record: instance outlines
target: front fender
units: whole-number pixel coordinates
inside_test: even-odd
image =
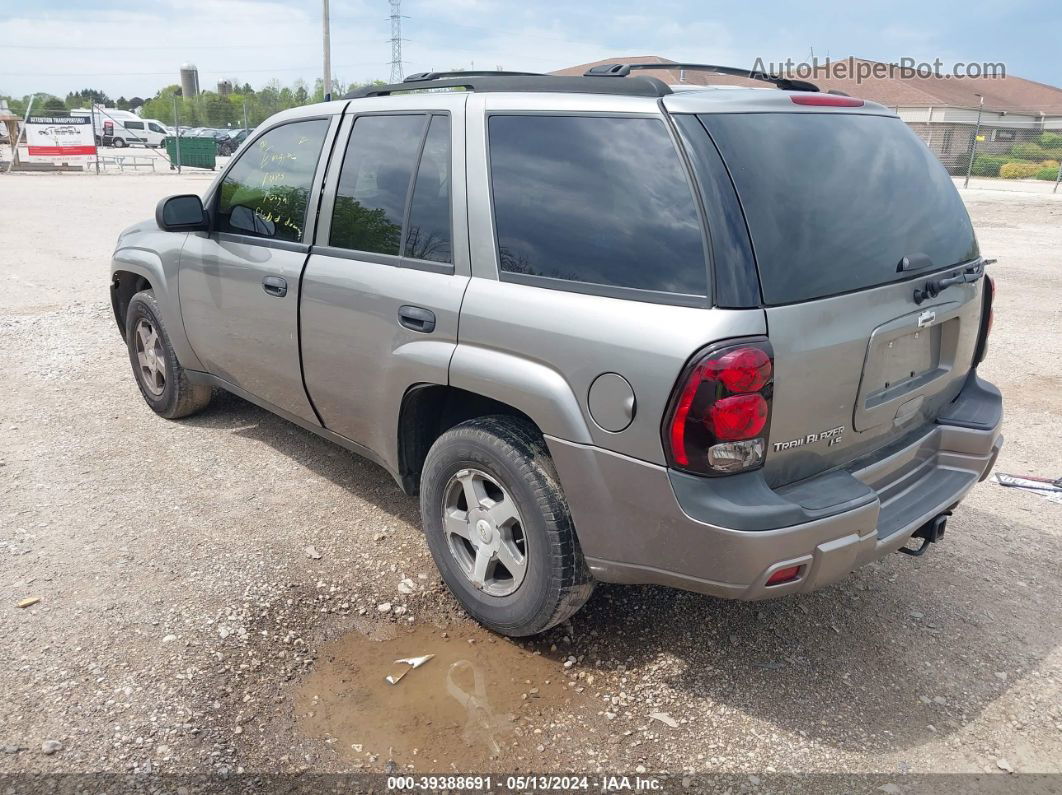
[[[521,411],[532,419],[544,434],[581,444],[593,444],[587,424],[575,395],[567,382],[559,372],[541,363],[497,350],[466,344],[458,344],[450,364],[450,385],[500,401]]]
[[[204,369],[188,342],[182,319],[177,282],[181,250],[188,234],[159,231],[153,222],[145,222],[122,233],[112,257],[111,270],[111,299],[116,321],[124,338],[125,324],[125,310],[132,295],[142,287],[141,278],[148,282],[160,306],[170,339],[178,359],[185,368],[196,370]],[[123,274],[131,274],[137,279],[131,284],[127,275],[123,282]]]

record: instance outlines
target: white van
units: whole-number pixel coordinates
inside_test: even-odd
[[[138,144],[151,148],[161,147],[168,134],[167,130],[161,122],[151,119],[143,119],[133,120],[125,119],[117,121],[125,131],[115,126],[112,135],[112,146],[119,147]]]
[[[141,145],[149,147],[161,147],[166,136],[170,134],[168,128],[160,121],[153,119],[142,119],[132,112],[113,108],[105,108],[97,106],[92,109],[76,109],[71,111],[71,115],[89,117],[93,118],[97,146],[113,146],[119,148],[132,145]]]

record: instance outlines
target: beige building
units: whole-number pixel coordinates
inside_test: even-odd
[[[965,173],[982,98],[980,131],[976,151],[987,154],[1007,154],[1017,144],[1037,141],[1044,132],[1062,132],[1062,89],[1011,75],[1000,78],[953,78],[921,76],[869,77],[859,81],[854,77],[838,78],[820,68],[816,75],[807,78],[825,91],[836,91],[874,101],[894,109],[920,136],[948,168],[955,173]],[[656,77],[669,84],[687,83],[697,85],[713,84],[763,86],[762,82],[670,67],[675,62],[658,56],[620,56],[556,71],[557,75],[578,75],[595,65],[607,63],[660,63],[662,68],[637,73]],[[872,67],[876,63],[854,58],[845,60],[850,75],[863,65]]]

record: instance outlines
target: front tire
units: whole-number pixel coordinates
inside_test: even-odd
[[[582,606],[592,593],[594,583],[582,555],[570,513],[544,440],[538,430],[526,420],[504,416],[487,416],[463,422],[440,436],[429,452],[422,472],[420,498],[422,518],[429,548],[447,586],[470,615],[494,632],[515,637],[538,634],[568,618]]]
[[[126,320],[126,337],[130,360],[138,386],[145,401],[156,413],[168,419],[175,419],[191,415],[205,408],[210,401],[213,390],[210,386],[192,383],[178,361],[165,326],[157,300],[151,290],[137,292],[129,302]]]

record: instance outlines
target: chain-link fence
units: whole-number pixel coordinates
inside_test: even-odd
[[[915,121],[909,118],[905,119],[952,175],[968,179],[972,177],[987,177],[1005,180],[1036,179],[1051,184],[1056,192],[1062,176],[1062,129],[1052,130],[1039,121],[1009,120],[994,113],[989,120],[980,119],[971,111],[972,118],[947,119],[940,121]]]

